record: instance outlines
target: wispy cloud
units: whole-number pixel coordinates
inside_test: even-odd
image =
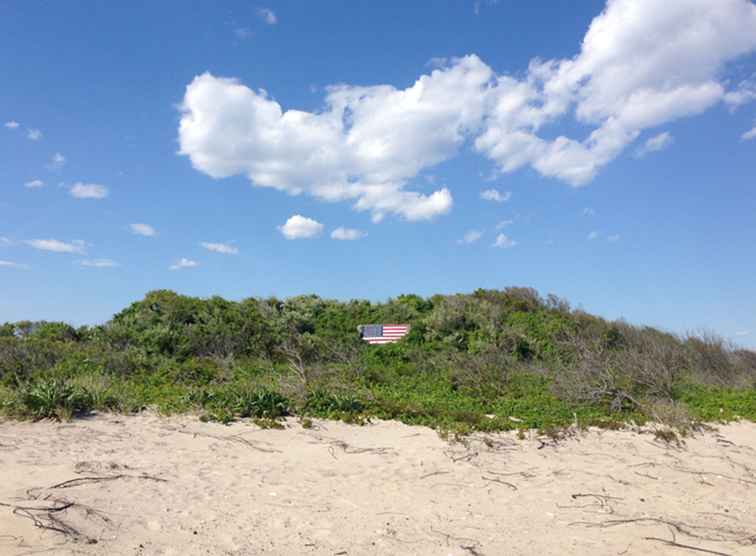
[[[751,130],[747,131],[741,135],[741,140],[745,141],[755,139],[756,137],[756,125],[754,125],[754,126]]]
[[[40,140],[43,136],[43,134],[41,130],[37,129],[28,129],[27,132],[27,137],[29,140],[36,141]]]
[[[315,220],[303,216],[296,213],[286,221],[286,223],[278,228],[286,239],[292,240],[297,239],[306,239],[319,236],[323,229],[323,225]]]
[[[252,30],[246,27],[239,27],[234,29],[234,33],[238,40],[247,40],[255,36]]]
[[[72,197],[80,199],[94,199],[98,200],[106,198],[109,194],[108,190],[105,186],[93,183],[91,184],[77,182],[70,188],[69,192]]]
[[[500,221],[495,225],[496,230],[500,230],[513,224],[515,220],[511,219],[505,219]]]
[[[86,242],[79,240],[74,240],[70,242],[66,242],[55,239],[34,239],[30,240],[26,240],[24,243],[36,249],[60,253],[68,253],[85,254],[86,250]]]
[[[234,255],[239,253],[239,249],[236,247],[228,244],[220,243],[205,242],[201,242],[200,245],[204,248],[210,251],[222,254],[229,255]]]
[[[511,248],[519,244],[514,240],[508,236],[502,233],[497,235],[495,242],[491,245],[494,247],[506,249],[507,248]]]
[[[746,336],[751,334],[751,331],[749,330],[740,330],[735,332],[735,335],[741,337]]]
[[[274,11],[268,8],[260,7],[257,11],[258,16],[268,25],[274,25],[278,23],[278,19]]]
[[[600,235],[599,232],[594,230],[589,233],[587,237],[588,240],[594,240],[598,239]]]
[[[133,223],[129,226],[133,234],[144,236],[147,237],[151,237],[155,236],[157,232],[154,227],[148,224],[144,223]]]
[[[361,230],[342,227],[338,227],[331,232],[330,237],[335,240],[339,240],[350,241],[358,240],[365,237],[367,233]]]
[[[618,234],[612,234],[607,237],[607,241],[612,242],[616,242],[620,240],[621,238],[622,237]]]
[[[25,188],[34,189],[44,187],[45,183],[41,180],[37,179],[35,179],[24,183]]]
[[[198,262],[187,258],[182,258],[168,268],[171,270],[178,270],[200,266]]]
[[[20,125],[17,121],[13,120],[11,120],[4,123],[4,127],[10,129],[17,129]]]
[[[668,132],[662,132],[650,138],[640,147],[636,151],[635,156],[638,158],[644,158],[648,153],[658,152],[667,148],[674,143],[674,137]]]
[[[597,213],[596,212],[593,208],[587,207],[585,208],[584,208],[582,212],[583,216],[593,216]]]
[[[90,259],[79,261],[79,264],[84,267],[99,268],[110,268],[120,266],[117,262],[111,259]]]
[[[54,169],[59,169],[66,165],[66,158],[61,152],[57,152],[52,155],[50,163],[48,165],[49,168]]]
[[[480,197],[485,200],[502,203],[508,201],[511,197],[512,193],[508,191],[502,192],[495,189],[488,189],[481,192]]]
[[[463,238],[457,241],[458,244],[471,244],[476,242],[480,240],[483,235],[483,232],[476,230],[469,230],[464,234]]]
[[[26,269],[30,268],[29,267],[28,265],[11,261],[4,260],[0,260],[0,268]]]

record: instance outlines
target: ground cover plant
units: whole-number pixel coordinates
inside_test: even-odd
[[[524,287],[425,298],[406,294],[381,304],[358,300],[343,302],[309,296],[234,301],[186,297],[167,290],[153,291],[102,325],[75,328],[65,323],[19,322],[0,325],[0,413],[15,418],[70,418],[95,410],[136,412],[152,407],[164,413],[197,412],[202,418],[225,422],[250,417],[267,427],[286,415],[340,419],[360,423],[376,416],[453,432],[486,431],[533,428],[553,430],[576,424],[614,427],[624,422],[661,421],[684,431],[696,422],[743,418],[756,420],[756,353],[737,348],[708,333],[681,337],[647,327],[608,321],[571,308],[566,301]],[[357,325],[380,322],[410,323],[411,333],[399,343],[371,347],[358,338]]]

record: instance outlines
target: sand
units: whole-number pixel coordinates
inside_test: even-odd
[[[225,425],[200,422],[195,416],[167,417],[146,414],[137,416],[102,415],[68,423],[0,422],[0,555],[30,554],[167,555],[356,555],[399,554],[476,556],[532,554],[588,555],[703,554],[756,554],[756,423],[733,423],[687,440],[684,447],[668,446],[648,434],[629,431],[590,431],[556,443],[534,436],[519,441],[513,434],[475,435],[463,443],[449,443],[429,429],[383,421],[360,427],[317,420],[314,429],[304,429],[294,420],[287,421],[285,430],[263,430],[248,422]]]

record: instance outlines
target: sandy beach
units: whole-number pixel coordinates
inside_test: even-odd
[[[590,431],[556,443],[533,435],[521,441],[512,434],[473,435],[461,443],[443,440],[433,430],[386,421],[360,426],[318,421],[307,430],[294,420],[287,421],[285,430],[264,430],[250,423],[220,424],[202,423],[195,417],[161,417],[149,414],[134,416],[106,415],[70,422],[0,422],[0,554],[14,556],[26,554],[191,555],[311,554],[316,555],[409,554],[428,555],[577,554],[756,554],[756,424],[732,423],[687,440],[683,447],[668,446],[648,434],[626,431]]]

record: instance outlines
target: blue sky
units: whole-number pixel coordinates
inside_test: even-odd
[[[28,318],[98,323],[151,289],[170,288],[186,294],[235,298],[316,293],[326,297],[384,299],[407,291],[425,295],[520,285],[559,295],[591,312],[680,332],[709,328],[745,346],[756,347],[756,6],[751,0],[649,0],[508,2],[288,2],[160,3],[46,2],[32,0],[0,3],[0,321]]]

